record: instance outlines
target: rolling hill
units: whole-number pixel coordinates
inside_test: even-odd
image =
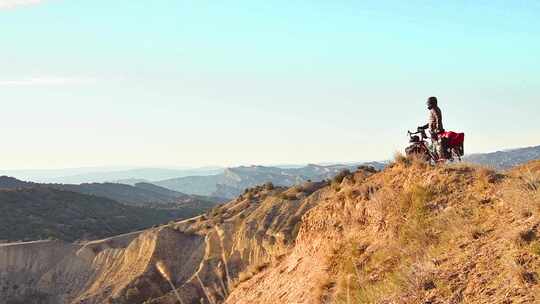
[[[220,200],[216,198],[209,198],[184,194],[149,184],[139,184],[135,187],[121,184],[87,184],[75,185],[41,184],[21,181],[10,177],[0,176],[0,240],[33,240],[51,237],[69,241],[82,238],[93,239],[127,232],[174,220],[197,216],[215,206]]]
[[[67,241],[73,241],[77,239],[96,239],[137,230],[178,218],[181,213],[176,210],[166,210],[147,208],[142,208],[127,206],[105,198],[45,187],[34,187],[11,190],[0,190],[0,240],[9,241],[55,238]]]
[[[32,188],[38,186],[53,188],[68,191],[108,198],[127,205],[142,206],[168,206],[181,205],[185,203],[195,203],[199,201],[203,203],[215,203],[222,202],[224,199],[213,197],[208,197],[189,195],[147,183],[139,183],[134,186],[124,184],[110,183],[67,184],[41,184],[21,181],[11,177],[3,176],[0,179],[0,189]]]

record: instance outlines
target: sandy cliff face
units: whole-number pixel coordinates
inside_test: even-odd
[[[92,243],[84,246],[56,241],[41,241],[25,243],[7,244],[0,245],[0,300],[5,302],[24,303],[69,303],[81,293],[93,279],[97,277],[100,271],[96,256],[110,255],[116,246],[124,246],[138,234],[134,233]]]
[[[536,163],[501,174],[484,169],[464,166],[430,167],[418,161],[401,159],[380,173],[364,170],[341,176],[330,183],[309,183],[291,188],[256,187],[203,216],[143,232],[89,243],[84,246],[52,242],[0,245],[0,299],[43,299],[43,303],[135,303],[172,304],[178,301],[170,286],[156,269],[156,262],[162,261],[183,303],[496,303],[532,303],[539,301],[540,243],[540,165]]]
[[[319,195],[310,195],[326,185],[325,183],[310,183],[294,189],[270,189],[262,187],[252,189],[235,200],[219,208],[214,209],[212,213],[205,217],[175,225],[175,229],[184,233],[193,233],[205,236],[205,245],[204,256],[197,270],[190,279],[178,285],[178,290],[185,303],[200,303],[201,299],[205,303],[221,303],[225,301],[233,289],[242,281],[248,280],[253,273],[259,271],[285,256],[294,245],[294,241],[300,222],[301,217],[318,203]],[[161,297],[150,301],[150,303],[176,303],[173,294],[169,293]]]
[[[463,166],[429,167],[420,162],[402,160],[382,172],[366,178],[357,174],[344,178],[342,183],[325,188],[324,198],[303,217],[296,243],[282,260],[239,285],[228,298],[226,303],[535,303],[540,302],[539,274],[540,270],[540,163],[536,162],[503,174],[480,168]]]
[[[11,299],[19,299],[23,304],[27,297],[40,298],[43,303],[58,303],[66,301],[71,291],[78,288],[77,282],[89,268],[89,264],[83,259],[77,258],[76,253],[80,246],[64,243],[57,241],[43,241],[30,243],[7,245],[0,245],[0,298],[7,302]],[[76,273],[70,273],[72,269],[76,269]]]
[[[45,303],[141,303],[147,300],[154,303],[173,303],[177,301],[170,287],[157,271],[155,265],[159,260],[166,266],[185,303],[199,302],[201,298],[208,302],[223,302],[237,283],[240,275],[254,265],[265,265],[286,253],[292,245],[301,216],[316,204],[317,198],[307,196],[326,184],[322,183],[311,183],[302,189],[291,189],[287,195],[283,192],[287,189],[277,189],[260,187],[251,190],[235,200],[219,208],[215,208],[211,214],[158,228],[80,245],[51,241],[5,245],[0,246],[0,277],[5,285],[0,296],[6,301],[37,301],[38,296]]]

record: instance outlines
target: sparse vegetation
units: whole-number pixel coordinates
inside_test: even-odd
[[[136,287],[132,287],[127,290],[125,295],[126,301],[126,303],[134,303],[139,302],[143,299],[141,299],[141,294],[138,288]]]
[[[239,284],[248,280],[262,271],[268,267],[269,267],[270,263],[266,262],[263,262],[259,263],[250,265],[243,271],[238,274],[238,279],[233,282],[233,290]]]
[[[336,184],[340,184],[343,180],[346,177],[351,175],[351,174],[350,170],[346,169],[344,170],[343,170],[333,178],[332,182]]]
[[[288,190],[281,192],[278,196],[280,199],[288,201],[291,200],[296,200],[298,192],[295,191],[291,189],[289,190]]]
[[[270,191],[274,189],[274,186],[272,182],[268,182],[264,184],[264,189],[268,191]]]
[[[428,169],[422,161],[397,156],[392,171],[408,170],[409,174],[429,171],[429,187],[407,180],[402,189],[393,186],[388,173],[383,181],[382,188],[376,187],[368,196],[362,195],[363,190],[357,192],[349,191],[348,199],[352,200],[356,197],[369,202],[371,213],[384,215],[385,233],[383,246],[380,239],[372,239],[363,232],[351,230],[346,238],[337,244],[327,263],[335,274],[337,303],[380,303],[393,302],[422,303],[433,297],[448,299],[459,297],[455,291],[457,282],[448,280],[440,264],[450,258],[467,264],[469,251],[468,246],[472,248],[490,240],[492,246],[504,254],[500,265],[489,255],[485,256],[485,262],[505,270],[493,274],[488,284],[501,288],[519,288],[526,285],[538,291],[538,275],[540,268],[537,256],[540,252],[540,245],[537,239],[538,225],[517,231],[514,238],[503,229],[498,232],[506,236],[498,241],[491,240],[495,229],[500,229],[499,219],[509,206],[515,218],[534,223],[540,222],[540,198],[537,185],[540,172],[522,171],[508,181],[504,175],[488,169],[461,165]],[[494,208],[493,203],[498,194],[506,205]],[[470,254],[479,254],[475,249]],[[515,265],[508,268],[502,265]]]
[[[530,252],[537,256],[540,256],[540,242],[538,241],[536,241],[531,243],[529,249],[530,247]]]

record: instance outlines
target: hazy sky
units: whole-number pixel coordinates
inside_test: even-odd
[[[263,164],[352,161],[386,159],[406,144],[406,131],[426,121],[425,99],[432,94],[439,97],[447,129],[466,132],[466,151],[477,152],[540,144],[540,1],[217,1],[49,0],[0,0],[0,169],[126,165],[142,166]]]

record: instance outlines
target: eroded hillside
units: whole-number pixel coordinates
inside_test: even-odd
[[[365,179],[357,174],[345,178],[340,185],[334,185],[324,190],[334,192],[332,198],[319,204],[303,217],[296,245],[282,261],[255,276],[235,289],[226,303],[366,303],[535,303],[539,301],[538,272],[540,268],[540,244],[537,239],[540,216],[540,163],[533,163],[503,175],[484,169],[464,166],[431,168],[420,162],[403,159],[383,172]]]
[[[251,189],[232,201],[203,216],[128,236],[93,242],[80,247],[56,242],[39,243],[40,249],[34,252],[34,244],[0,245],[0,298],[23,301],[37,294],[50,303],[179,303],[170,286],[156,269],[156,263],[162,260],[183,303],[516,303],[534,303],[539,292],[540,244],[537,238],[540,221],[540,163],[535,163],[501,174],[485,169],[465,166],[431,167],[415,160],[400,159],[379,173],[364,168],[352,174],[342,174],[330,182],[309,183],[291,188],[275,188],[270,184]]]

